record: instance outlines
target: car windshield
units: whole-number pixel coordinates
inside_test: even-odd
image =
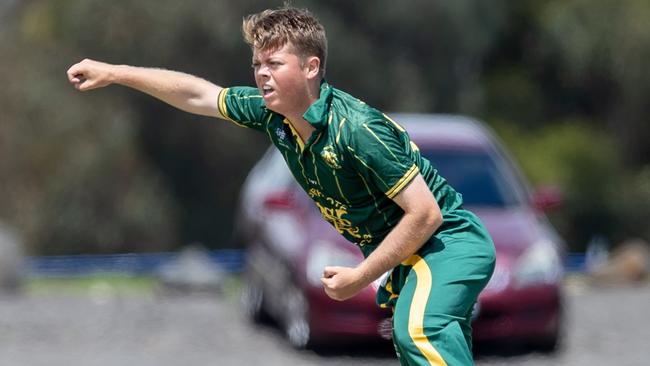
[[[464,203],[469,206],[483,206],[502,207],[514,205],[519,202],[517,194],[519,190],[514,186],[515,182],[511,175],[504,171],[503,166],[500,170],[494,159],[488,153],[473,151],[443,150],[429,150],[422,153],[448,182],[454,189],[462,194]]]

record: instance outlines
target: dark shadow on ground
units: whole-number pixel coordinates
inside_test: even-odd
[[[473,351],[475,360],[479,361],[483,359],[496,358],[506,358],[510,359],[523,358],[533,355],[542,355],[548,358],[549,362],[553,363],[553,361],[561,352],[561,348],[545,349],[541,349],[538,347],[523,343],[509,343],[485,342],[483,343],[475,343]]]
[[[395,351],[392,343],[388,341],[384,342],[381,341],[367,342],[360,343],[356,342],[351,344],[327,345],[316,345],[309,348],[320,357],[339,357],[343,356],[384,359],[396,359]]]

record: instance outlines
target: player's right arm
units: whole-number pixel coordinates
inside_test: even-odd
[[[154,68],[147,68],[124,65],[116,65],[86,59],[68,68],[67,75],[69,80],[79,91],[87,91],[115,84],[123,85],[148,94],[186,112],[213,117],[224,118],[218,109],[218,98],[222,88],[204,79],[181,72]]]

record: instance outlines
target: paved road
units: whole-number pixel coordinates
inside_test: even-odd
[[[346,350],[317,354],[312,351],[297,352],[291,349],[276,330],[268,327],[251,327],[242,317],[235,296],[220,297],[200,295],[182,296],[121,294],[100,286],[89,294],[43,292],[9,296],[0,294],[0,366],[80,365],[89,366],[128,365],[225,365],[289,365],[321,366],[347,365],[398,366],[390,352],[365,351],[354,357]],[[555,355],[531,354],[480,356],[476,365],[571,365],[609,365],[626,366],[650,364],[650,286],[596,289],[572,285],[568,290],[569,329],[564,349]]]

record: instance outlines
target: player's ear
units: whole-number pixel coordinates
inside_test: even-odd
[[[315,56],[310,56],[312,57],[308,57],[306,61],[307,77],[311,79],[314,78],[319,77],[320,73],[320,68],[321,64],[319,58]]]

